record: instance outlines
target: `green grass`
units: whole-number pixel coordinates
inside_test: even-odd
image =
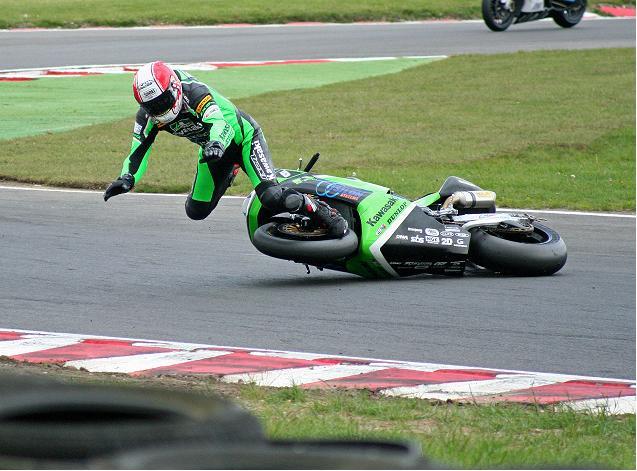
[[[460,175],[496,191],[501,206],[598,210],[635,210],[635,54],[634,49],[518,53],[489,56],[462,56],[404,70],[398,73],[297,91],[274,92],[234,101],[255,117],[264,128],[277,167],[295,166],[299,156],[307,156],[318,150],[324,155],[317,168],[321,172],[344,176],[356,172],[360,178],[389,186],[398,192],[413,197],[436,189],[448,174]],[[131,119],[77,129],[71,132],[5,141],[0,160],[0,178],[75,187],[102,188],[118,173],[130,142]],[[139,183],[137,191],[188,192],[195,163],[195,147],[184,140],[164,134],[157,140],[146,177]],[[245,194],[249,189],[247,179],[240,178],[229,194]]]
[[[443,404],[432,404],[422,400],[379,397],[367,391],[339,391],[323,392],[302,390],[302,395],[283,390],[258,389],[258,395],[246,385],[247,391],[240,390],[240,401],[260,417],[270,437],[276,439],[322,438],[415,440],[420,443],[426,456],[448,466],[471,468],[507,468],[560,467],[635,468],[635,416],[614,417],[602,414],[589,414],[528,406],[510,405],[485,406]]]
[[[317,0],[310,2],[303,0],[288,0],[284,2],[269,0],[244,0],[240,2],[200,1],[182,8],[176,7],[174,2],[167,0],[156,0],[151,4],[137,0],[111,0],[107,1],[87,0],[3,0],[0,16],[0,28],[21,27],[74,27],[100,25],[117,26],[134,26],[160,24],[206,25],[224,23],[280,23],[300,21],[314,21],[343,22],[376,20],[391,21],[439,18],[476,18],[480,16],[480,0],[423,0]],[[622,0],[591,0],[588,8],[593,10],[600,4],[634,4],[634,2]]]
[[[71,130],[83,126],[108,122],[134,115],[137,109],[131,90],[132,74],[111,74],[71,78],[44,78],[32,81],[18,82],[0,82],[0,106],[10,107],[17,118],[3,120],[0,124],[0,140],[4,139]],[[430,61],[430,59],[399,59],[353,62],[325,63],[223,68],[212,71],[192,71],[198,78],[223,91],[225,95],[233,99],[276,91],[297,90],[396,72]]]

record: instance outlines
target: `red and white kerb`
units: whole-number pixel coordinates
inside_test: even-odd
[[[168,123],[174,120],[181,110],[183,98],[181,82],[173,69],[161,61],[156,61],[143,65],[136,73],[133,82],[133,90],[135,98],[142,108],[156,121],[160,123]]]

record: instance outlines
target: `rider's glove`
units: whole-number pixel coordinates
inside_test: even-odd
[[[217,141],[208,141],[203,147],[202,156],[199,161],[200,163],[215,162],[219,161],[222,157],[225,151],[225,147],[221,142]]]
[[[120,194],[129,192],[133,188],[135,181],[134,176],[128,173],[119,177],[109,185],[104,194],[104,201],[106,201],[112,197]]]

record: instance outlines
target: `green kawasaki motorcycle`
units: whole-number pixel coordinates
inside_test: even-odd
[[[449,177],[438,191],[412,201],[395,193],[388,188],[350,177],[344,178],[310,173],[318,158],[317,153],[303,170],[277,169],[277,181],[300,192],[314,195],[339,211],[349,224],[349,230],[343,238],[330,238],[325,229],[314,227],[308,217],[287,213],[273,214],[265,210],[253,191],[244,201],[243,209],[252,243],[258,250],[267,255],[305,265],[309,272],[309,266],[343,271],[369,278],[407,277],[424,273],[455,276],[463,274],[468,264],[502,274],[527,276],[550,275],[563,268],[567,258],[566,245],[557,232],[539,223],[527,214],[496,213],[494,192],[484,190],[472,183],[457,177]]]

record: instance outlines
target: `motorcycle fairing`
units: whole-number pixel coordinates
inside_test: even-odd
[[[287,187],[292,188],[302,193],[309,193],[328,200],[333,199],[352,205],[357,206],[364,199],[372,193],[376,188],[371,190],[363,187],[370,185],[357,179],[346,179],[331,177],[326,179],[303,172],[293,172],[286,170],[278,170],[277,175],[279,183],[285,182]]]
[[[464,271],[465,261],[469,249],[470,233],[461,231],[457,226],[446,226],[423,212],[414,204],[409,212],[405,211],[405,217],[395,223],[384,238],[377,240],[378,245],[373,252],[376,257],[386,269],[390,267],[392,276],[410,276],[422,273],[460,274]]]

